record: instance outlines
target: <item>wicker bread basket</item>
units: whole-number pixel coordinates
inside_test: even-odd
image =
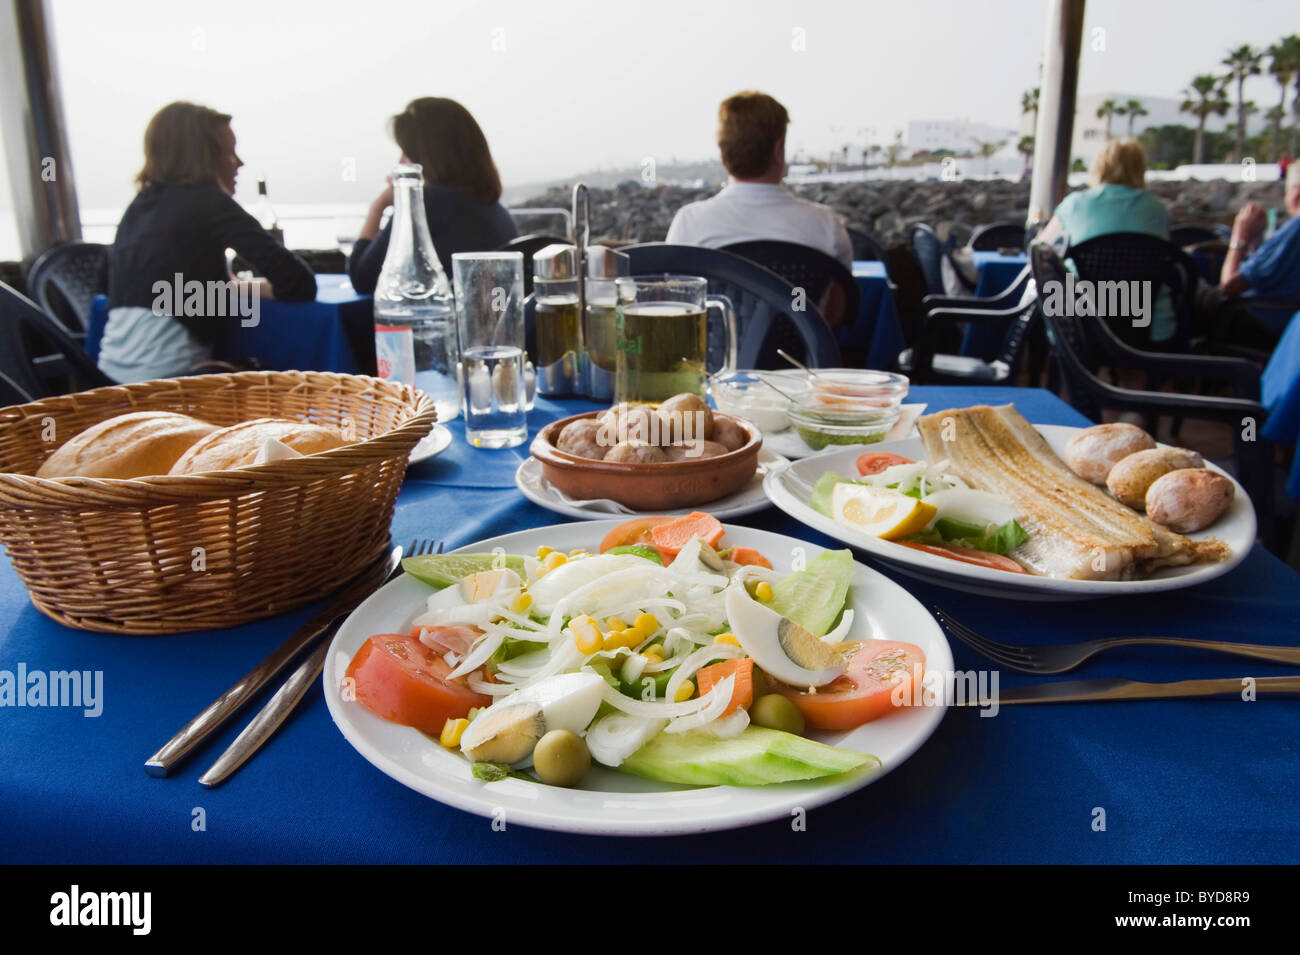
[[[0,409],[0,537],[37,608],[59,622],[81,629],[119,633],[157,634],[227,627],[290,609],[322,597],[362,570],[388,546],[390,521],[411,450],[436,420],[432,401],[410,387],[370,377],[314,372],[248,372],[169,379],[93,390]],[[75,477],[50,480],[31,476],[58,446],[98,421],[132,411],[182,412],[223,427],[262,416],[303,420],[342,431],[357,442],[330,451],[259,466],[205,474],[116,480]]]

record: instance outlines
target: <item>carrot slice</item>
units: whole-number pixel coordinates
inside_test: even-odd
[[[666,555],[675,555],[692,539],[698,538],[716,548],[725,533],[721,523],[713,516],[703,512],[693,512],[687,515],[653,527],[650,532],[651,540]]]
[[[728,556],[729,560],[740,565],[754,565],[772,569],[772,565],[765,556],[755,549],[744,547],[734,547]]]
[[[704,667],[697,671],[697,676],[699,695],[703,696],[717,683],[727,676],[735,676],[735,681],[731,701],[723,712],[723,717],[740,708],[748,709],[753,701],[753,659],[747,657],[726,660]]]
[[[651,543],[651,530],[656,526],[672,522],[675,518],[668,516],[652,516],[634,519],[618,525],[603,538],[599,548],[599,553],[604,553],[614,547],[643,543],[647,544]]]

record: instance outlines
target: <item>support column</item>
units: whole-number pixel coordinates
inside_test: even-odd
[[[1066,192],[1076,103],[1080,53],[1083,31],[1085,0],[1049,0],[1038,117],[1035,131],[1034,154],[1027,226],[1030,235],[1036,234],[1046,223]]]

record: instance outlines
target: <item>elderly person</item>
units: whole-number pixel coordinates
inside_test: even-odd
[[[1227,296],[1238,295],[1249,291],[1261,297],[1300,299],[1300,162],[1288,165],[1284,202],[1289,218],[1268,240],[1261,242],[1267,219],[1266,210],[1254,203],[1246,203],[1235,217],[1229,248],[1221,270],[1220,287]]]

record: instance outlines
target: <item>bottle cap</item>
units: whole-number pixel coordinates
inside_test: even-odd
[[[534,277],[545,280],[563,280],[576,278],[576,249],[571,245],[557,243],[549,245],[534,254],[532,258]]]
[[[266,182],[264,179],[259,179],[257,182],[257,189],[259,195],[267,195],[267,191]]]
[[[626,254],[601,245],[593,245],[587,248],[587,275],[591,278],[615,278],[630,275],[630,257]]]

